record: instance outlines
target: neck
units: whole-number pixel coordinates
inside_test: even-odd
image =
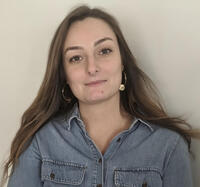
[[[87,104],[80,102],[79,103],[79,107],[81,119],[82,119],[88,131],[97,131],[97,130],[122,129],[126,128],[131,125],[130,124],[132,120],[132,118],[128,114],[121,109],[120,108],[119,98],[113,97],[115,99],[108,100],[103,102],[92,104]]]

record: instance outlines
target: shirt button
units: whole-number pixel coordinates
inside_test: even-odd
[[[120,142],[121,138],[119,137],[117,141],[118,142]]]
[[[102,184],[97,184],[97,187],[102,187]]]
[[[142,185],[142,187],[147,187],[147,183],[145,181]]]
[[[51,173],[50,176],[51,179],[54,179],[55,178],[55,174],[53,173]]]
[[[101,158],[97,161],[100,163],[102,163],[102,159]]]

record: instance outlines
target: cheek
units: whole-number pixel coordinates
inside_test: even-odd
[[[69,84],[75,83],[79,81],[80,79],[81,81],[81,73],[78,69],[74,68],[68,68],[66,72],[66,79]]]
[[[109,68],[110,74],[111,75],[113,76],[113,80],[115,80],[115,82],[119,82],[119,83],[121,82],[122,68],[121,60],[119,58],[115,58],[115,60],[113,60],[113,62]]]
[[[83,84],[83,77],[80,71],[76,70],[69,70],[66,76],[67,83],[68,83],[73,93],[74,92],[75,92],[81,89],[81,85]]]
[[[114,68],[110,69],[109,73],[110,77],[111,85],[112,85],[117,88],[121,83],[122,74],[121,69],[119,66],[118,68]]]
[[[121,75],[121,71],[117,71],[114,78],[115,80],[116,87],[117,85],[118,87],[121,83],[121,77],[122,79]]]

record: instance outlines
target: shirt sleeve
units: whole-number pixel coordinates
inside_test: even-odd
[[[41,159],[41,155],[40,157],[37,141],[35,135],[30,144],[24,152],[20,155],[18,164],[16,166],[12,174],[9,178],[7,187],[42,187],[43,185],[40,177]]]
[[[169,157],[167,165],[164,171],[163,182],[163,187],[193,187],[192,173],[191,166],[190,156],[187,145],[183,138],[179,135],[178,140],[177,138],[176,144]]]

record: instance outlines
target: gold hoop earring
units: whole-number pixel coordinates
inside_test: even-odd
[[[64,100],[68,103],[70,103],[72,99],[69,97],[66,98],[64,93],[65,91],[65,86],[63,86],[62,91],[62,96]]]
[[[125,89],[125,85],[127,81],[127,77],[125,72],[123,72],[124,74],[125,83],[120,85],[119,89],[120,91],[124,91]]]

